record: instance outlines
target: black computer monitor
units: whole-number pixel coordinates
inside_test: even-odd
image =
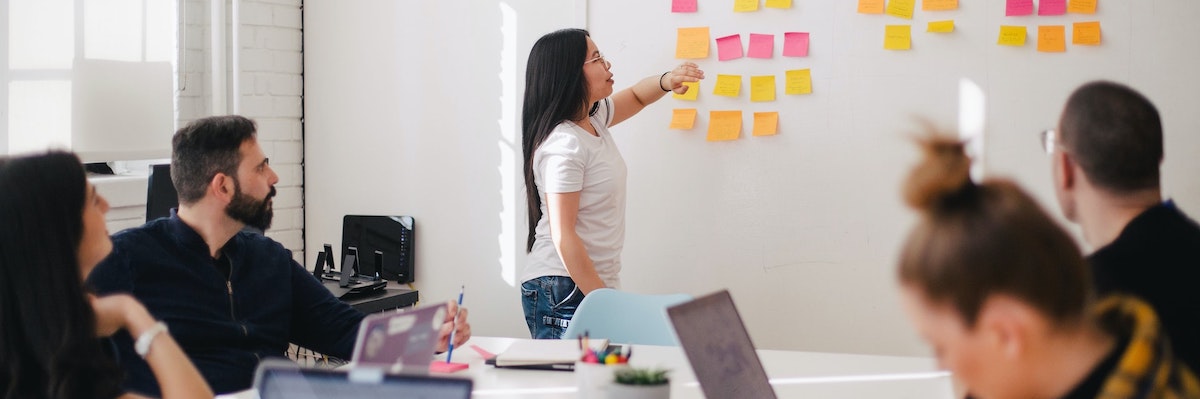
[[[410,216],[392,216],[346,215],[343,220],[342,253],[347,255],[349,247],[357,247],[357,260],[360,267],[359,273],[372,276],[377,273],[386,280],[407,283],[414,282],[414,247],[413,243],[414,219]],[[376,252],[381,253],[377,257]],[[348,266],[343,264],[343,268]]]
[[[170,209],[178,207],[178,196],[170,175],[170,164],[162,164],[160,165],[152,165],[148,181],[148,185],[146,207],[146,222],[159,218],[170,216]]]

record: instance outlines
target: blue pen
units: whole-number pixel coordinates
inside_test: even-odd
[[[457,327],[457,318],[458,312],[461,308],[463,300],[463,296],[465,289],[465,285],[460,287],[460,293],[458,297],[456,312],[453,319],[452,324],[453,328],[449,337],[449,344],[447,354],[447,363],[450,363],[454,347],[454,339]]]

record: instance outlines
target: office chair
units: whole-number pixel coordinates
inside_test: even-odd
[[[582,300],[564,334],[563,339],[574,339],[587,331],[590,338],[606,338],[615,343],[673,346],[679,345],[674,330],[666,314],[666,307],[691,300],[692,296],[685,294],[648,295],[603,288],[592,291]]]

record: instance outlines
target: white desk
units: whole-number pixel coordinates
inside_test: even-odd
[[[864,398],[949,399],[953,397],[949,374],[935,369],[934,361],[928,358],[759,350],[759,355],[779,398]],[[483,364],[483,358],[469,347],[474,344],[492,353],[500,353],[518,339],[487,337],[473,337],[464,348],[455,348],[454,361],[470,363],[470,368],[452,375],[473,378],[475,385],[474,398],[575,398],[577,393],[575,375],[570,372],[495,368]],[[658,367],[671,369],[671,399],[704,398],[681,348],[637,345],[630,363],[636,367]],[[254,398],[253,394],[242,393],[229,398]]]

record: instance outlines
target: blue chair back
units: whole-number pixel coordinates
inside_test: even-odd
[[[685,294],[648,295],[603,288],[592,291],[582,300],[564,334],[563,339],[575,339],[586,331],[591,338],[606,338],[615,343],[673,346],[678,346],[678,341],[671,323],[666,312],[666,307],[691,300],[692,296]]]

